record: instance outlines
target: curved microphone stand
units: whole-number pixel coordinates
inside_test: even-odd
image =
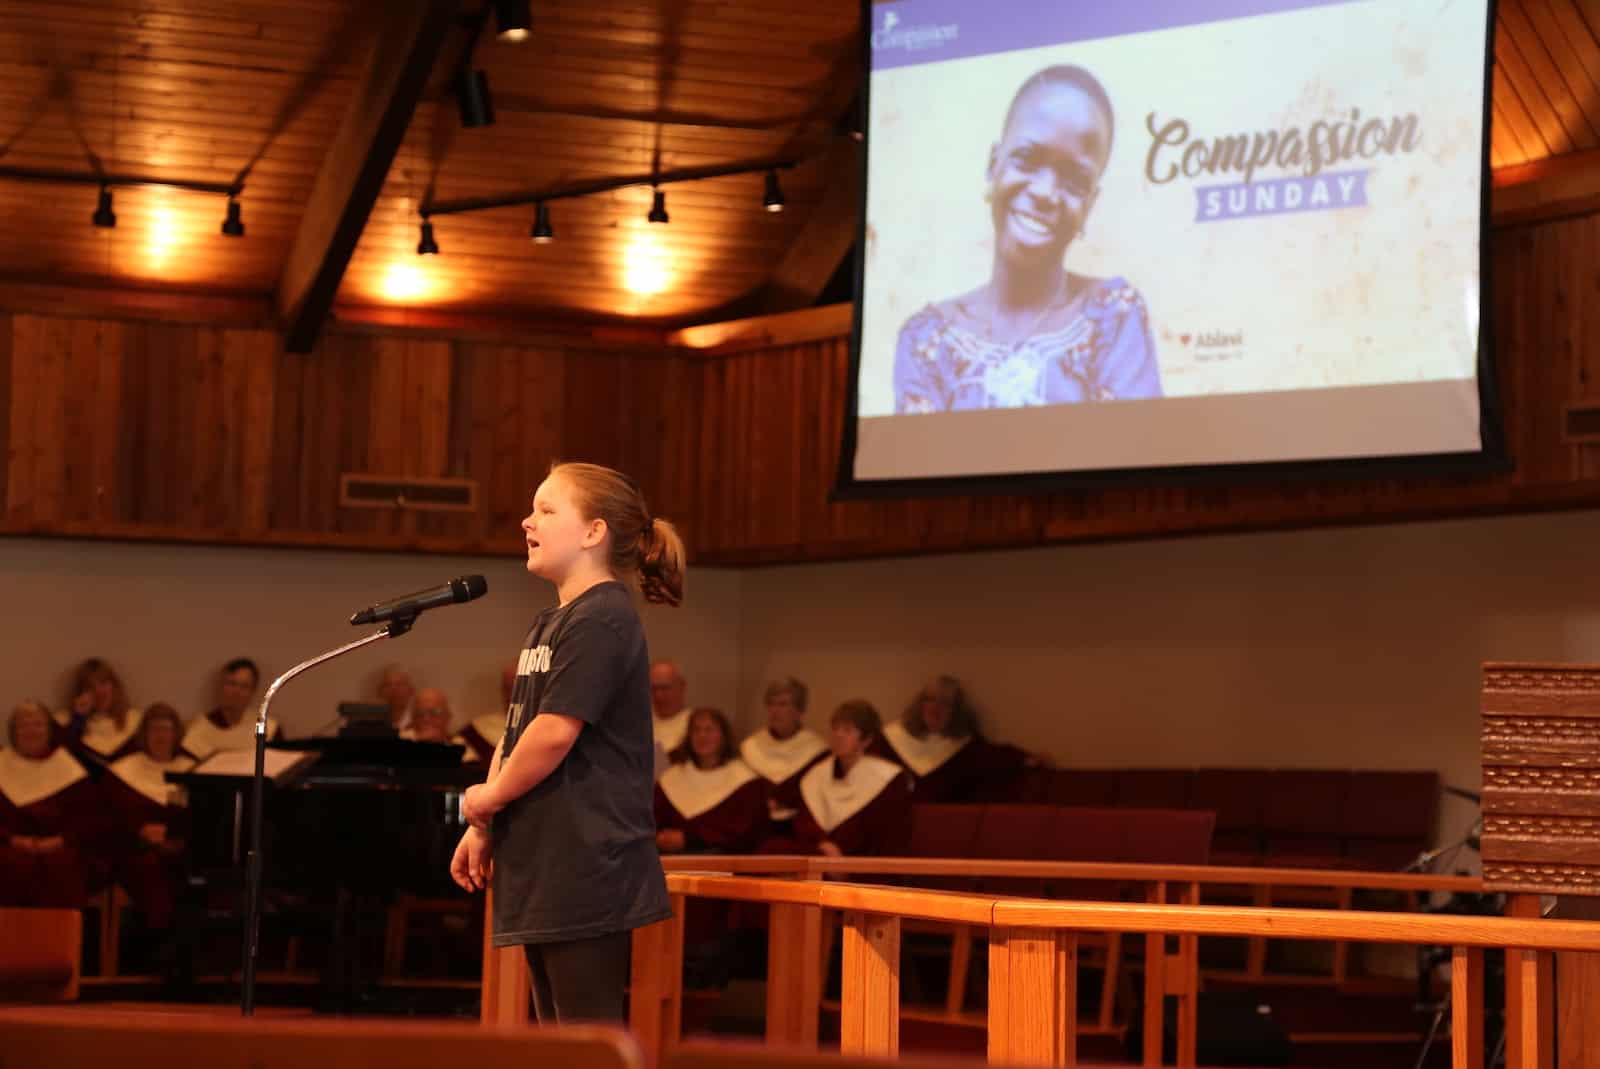
[[[268,710],[278,690],[291,679],[316,666],[373,643],[405,634],[415,622],[415,614],[395,617],[377,632],[298,664],[279,676],[267,689],[257,716],[255,731],[255,751],[252,793],[250,842],[246,865],[246,920],[243,938],[243,959],[241,1012],[243,1016],[253,1016],[261,901],[262,866],[261,845],[263,819],[264,763]]]

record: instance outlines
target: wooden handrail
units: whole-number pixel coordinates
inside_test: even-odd
[[[1200,935],[1261,936],[1275,938],[1600,952],[1600,923],[1433,914],[1270,908],[1051,901],[836,882],[803,882],[745,877],[672,873],[667,876],[669,893],[696,897],[793,904],[952,923],[1058,931],[1125,932]]]
[[[1091,862],[880,857],[868,858],[837,858],[749,855],[693,855],[662,858],[667,872],[690,871],[748,875],[789,874],[811,877],[854,875],[993,878],[1076,879],[1089,880],[1334,888],[1427,892],[1483,892],[1483,883],[1479,877],[1340,870]]]
[[[1537,920],[1479,916],[1246,907],[1053,902],[1014,899],[996,901],[993,924],[997,926],[1072,931],[1110,931],[1191,935],[1258,935],[1270,938],[1375,942],[1473,947],[1500,947],[1546,951],[1600,951],[1600,922]]]
[[[661,859],[665,872],[728,873],[746,875],[783,875],[810,876],[812,864],[817,858],[799,855],[680,855],[665,855]]]

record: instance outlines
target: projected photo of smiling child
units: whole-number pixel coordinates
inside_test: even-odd
[[[1162,396],[1156,349],[1142,295],[1124,278],[1092,278],[1067,271],[1064,257],[1092,211],[1113,145],[1114,112],[1106,91],[1092,74],[1077,66],[1050,66],[1028,77],[1011,100],[999,141],[990,148],[985,197],[993,214],[993,261],[989,281],[971,292],[932,304],[911,316],[899,331],[893,378],[897,413],[921,413],[1153,398]]]

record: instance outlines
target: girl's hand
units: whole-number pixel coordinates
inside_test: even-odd
[[[1042,753],[1029,753],[1025,756],[1023,764],[1025,768],[1034,769],[1032,768],[1052,769],[1056,767],[1053,759],[1050,755]]]
[[[155,846],[160,846],[166,839],[166,829],[162,824],[152,822],[144,825],[139,829],[139,837],[144,843]]]
[[[833,858],[839,858],[844,856],[842,850],[835,844],[832,841],[826,840],[819,844],[818,850],[822,855]]]
[[[663,852],[674,853],[683,851],[686,846],[686,834],[680,829],[670,828],[658,831],[656,838],[658,849]]]
[[[468,788],[462,799],[462,813],[465,818],[474,828],[487,829],[493,816],[502,806],[496,804],[487,784],[478,784]]]
[[[66,847],[65,839],[60,835],[34,840],[35,849],[41,853],[54,853],[62,850]]]
[[[467,830],[460,841],[453,857],[450,869],[451,876],[455,883],[470,893],[482,889],[492,877],[493,842],[488,832],[474,826]]]
[[[10,837],[9,844],[14,849],[28,853],[37,852],[37,840],[32,837],[19,835],[14,835]]]

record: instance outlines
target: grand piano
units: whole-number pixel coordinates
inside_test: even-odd
[[[459,815],[459,799],[468,787],[484,778],[482,765],[463,764],[461,746],[403,740],[389,732],[378,736],[315,737],[269,744],[263,835],[264,929],[281,919],[325,937],[329,955],[322,975],[324,1004],[333,1009],[354,1009],[368,994],[380,963],[372,939],[384,932],[385,908],[399,893],[438,898],[463,894],[449,881],[448,864],[465,826]],[[193,771],[167,775],[188,790],[192,829],[189,844],[191,901],[234,910],[242,931],[245,861],[248,851],[251,753],[204,762]]]

